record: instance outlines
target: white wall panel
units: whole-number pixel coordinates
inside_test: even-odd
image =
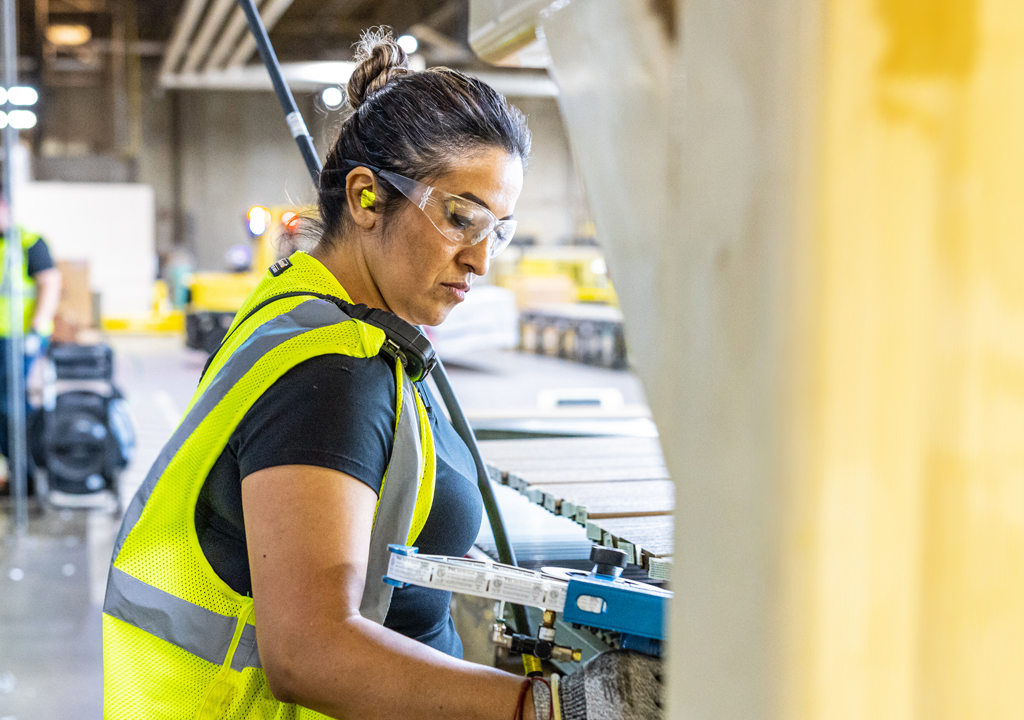
[[[21,227],[44,236],[56,260],[88,260],[92,289],[101,293],[101,310],[105,316],[137,317],[149,314],[156,268],[154,244],[154,193],[151,186],[139,184],[32,182],[20,185],[15,199],[16,220]]]

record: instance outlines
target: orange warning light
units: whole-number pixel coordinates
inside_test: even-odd
[[[292,211],[285,211],[281,216],[281,222],[282,224],[288,232],[293,233],[297,231],[300,223],[300,216],[296,213]]]

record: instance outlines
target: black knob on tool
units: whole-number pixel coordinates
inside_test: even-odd
[[[627,556],[625,551],[619,549],[596,545],[591,548],[590,559],[595,565],[593,572],[599,575],[609,576],[614,578],[618,578],[627,564]]]

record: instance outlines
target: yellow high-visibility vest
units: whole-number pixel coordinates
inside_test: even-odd
[[[107,720],[166,720],[323,717],[308,709],[279,702],[272,696],[260,663],[251,598],[236,593],[213,571],[199,544],[194,521],[197,498],[209,472],[245,413],[269,386],[291,368],[309,358],[330,353],[363,358],[378,355],[386,338],[382,330],[348,317],[333,303],[302,293],[316,293],[351,300],[324,265],[303,252],[291,256],[292,266],[276,277],[269,273],[246,301],[200,383],[182,421],[129,506],[114,549],[103,614],[104,716]],[[369,562],[360,614],[383,624],[393,589],[381,580],[387,569],[389,543],[412,544],[426,521],[433,500],[435,465],[433,440],[423,401],[396,360],[396,431],[392,454],[379,495],[371,534]]]
[[[27,252],[41,238],[37,234],[21,231],[21,238],[22,252],[21,256],[23,309],[24,323],[23,331],[27,332],[32,329],[32,320],[35,314],[36,300],[36,288],[34,280],[28,273]],[[6,292],[0,292],[0,337],[8,337],[10,333],[10,315],[8,298]],[[2,285],[6,270],[6,264],[3,257],[5,248],[6,238],[0,234],[0,288]]]

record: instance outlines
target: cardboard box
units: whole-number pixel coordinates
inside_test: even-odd
[[[88,260],[59,260],[56,264],[62,275],[62,292],[55,319],[55,340],[66,335],[72,336],[64,341],[71,341],[76,333],[82,329],[93,327],[93,296],[90,285]]]

